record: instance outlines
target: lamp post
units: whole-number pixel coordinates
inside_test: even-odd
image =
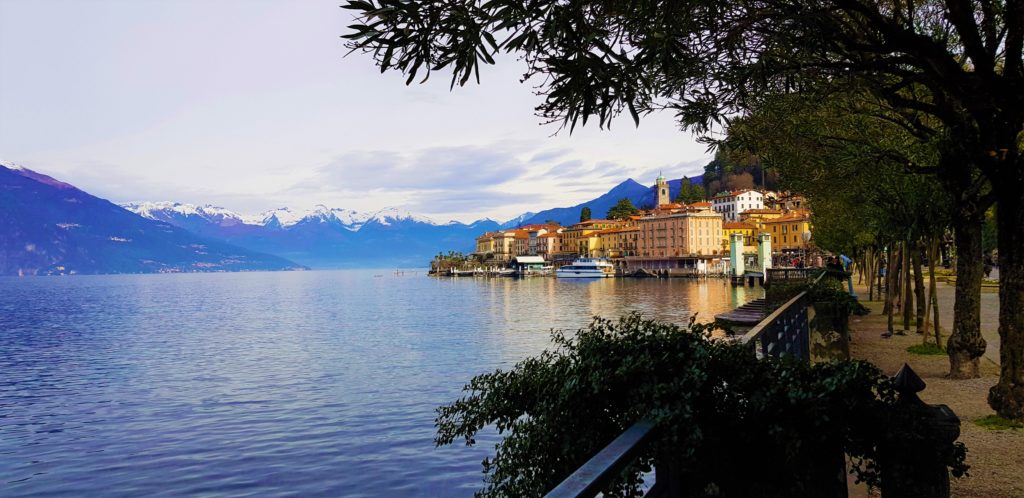
[[[803,242],[803,249],[804,255],[803,259],[805,268],[809,266],[807,259],[808,251],[808,246],[812,235],[810,231],[804,231],[801,235]]]

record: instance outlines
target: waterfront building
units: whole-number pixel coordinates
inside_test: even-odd
[[[519,256],[525,256],[529,255],[529,239],[530,241],[529,231],[524,229],[518,229],[513,231],[514,235],[514,251],[512,255],[513,258]]]
[[[805,237],[809,239],[812,228],[810,220],[810,212],[806,210],[798,210],[785,213],[779,217],[763,222],[763,232],[768,233],[772,236],[773,249],[780,252],[808,249],[809,245]]]
[[[752,252],[756,250],[756,237],[759,232],[758,226],[754,224],[745,222],[725,222],[723,224],[721,244],[723,253],[730,251],[730,237],[734,234],[740,234],[743,238],[744,252]]]
[[[768,208],[763,208],[761,209],[752,209],[744,211],[740,216],[740,222],[752,224],[756,226],[760,232],[767,232],[764,227],[764,223],[769,220],[775,219],[780,217],[785,213],[781,210]]]
[[[486,232],[477,238],[476,239],[475,254],[485,258],[489,257],[489,255],[493,255],[494,251],[494,242],[493,238],[496,232]]]
[[[637,244],[639,236],[640,227],[635,225],[618,228],[614,228],[602,230],[595,233],[597,241],[596,246],[595,256],[609,258],[619,258],[637,255]]]
[[[630,222],[627,220],[610,220],[599,219],[584,221],[570,226],[562,231],[561,246],[559,253],[565,256],[571,255],[582,256],[591,256],[595,250],[597,245],[597,237],[592,235],[599,231],[607,229],[624,227]]]
[[[711,255],[716,255],[721,253],[722,223],[723,215],[703,206],[688,206],[674,209],[659,209],[640,219],[637,243],[637,255],[641,257],[658,258]]]
[[[764,206],[764,193],[754,190],[721,191],[712,198],[713,210],[722,215],[725,221],[733,222],[740,221],[740,214],[751,209],[762,209]]]
[[[550,225],[533,225],[525,228],[529,237],[528,244],[528,255],[540,255],[541,251],[541,246],[546,242],[541,239],[542,236],[552,232],[561,232],[561,227]]]
[[[498,262],[508,262],[514,257],[515,245],[515,230],[496,231],[492,237],[493,243],[492,243],[494,259]]]
[[[561,252],[562,229],[560,227],[557,231],[544,233],[537,236],[536,241],[536,254],[543,257],[548,261],[553,261],[556,254]]]

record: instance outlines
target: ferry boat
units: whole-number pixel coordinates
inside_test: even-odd
[[[563,266],[557,269],[555,273],[558,278],[599,278],[614,277],[615,273],[614,266],[606,260],[593,258],[581,258],[576,260],[570,265]]]

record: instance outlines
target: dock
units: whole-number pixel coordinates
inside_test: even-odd
[[[751,328],[766,317],[766,302],[764,298],[751,301],[731,311],[715,315],[715,320],[730,328],[734,332],[741,333]]]

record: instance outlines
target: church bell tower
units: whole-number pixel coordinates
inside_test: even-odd
[[[663,174],[659,174],[656,180],[657,196],[657,206],[665,205],[670,203],[669,194],[669,187],[667,182]]]

